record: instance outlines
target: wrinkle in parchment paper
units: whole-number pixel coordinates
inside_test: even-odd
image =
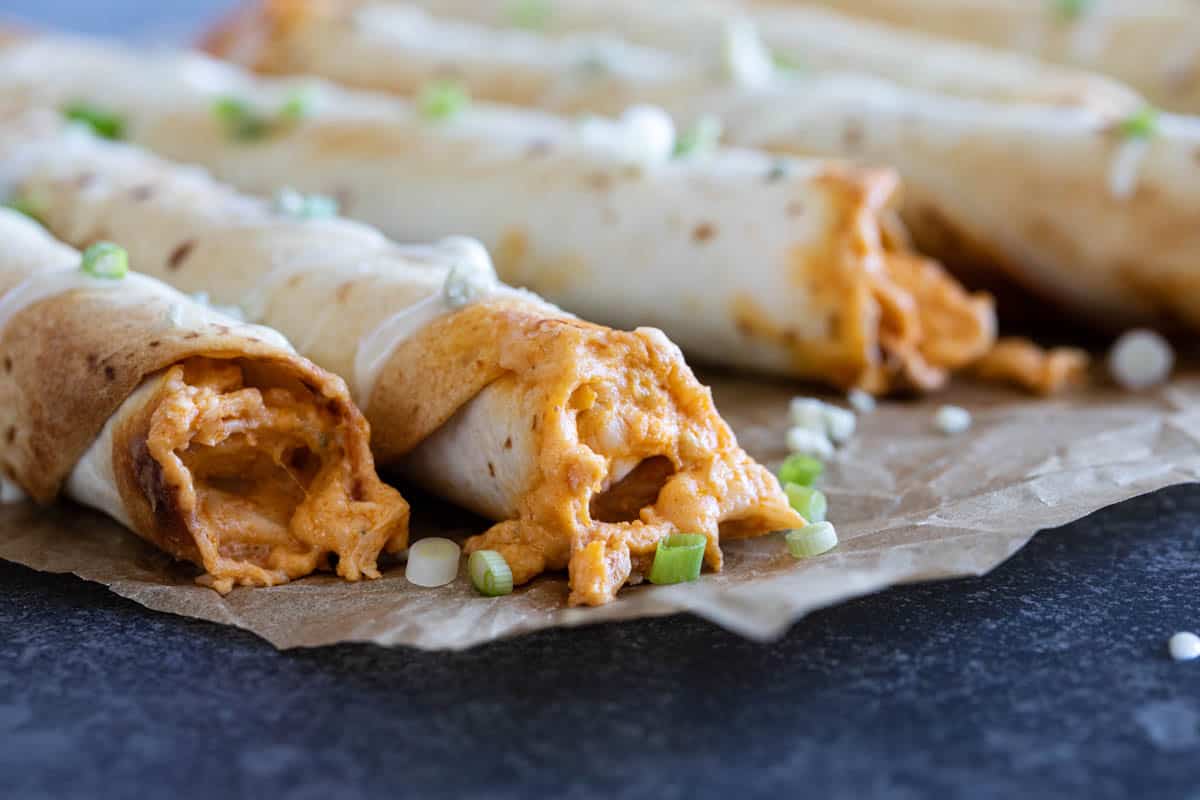
[[[351,584],[322,575],[267,589],[238,589],[225,597],[192,583],[193,569],[176,563],[100,515],[66,504],[49,510],[22,505],[0,508],[0,557],[40,570],[71,573],[108,585],[112,590],[149,608],[246,628],[281,648],[359,641],[452,650],[539,629],[690,611],[746,636],[767,640],[815,609],[899,583],[986,573],[1012,555],[1039,529],[1062,525],[1110,504],[1166,486],[1200,479],[1200,372],[1191,371],[1168,386],[1142,395],[1097,388],[1047,401],[985,386],[965,385],[914,403],[882,403],[875,413],[860,417],[859,434],[829,466],[823,483],[842,542],[831,554],[798,563],[787,553],[781,535],[725,544],[726,569],[687,585],[628,587],[613,604],[599,608],[566,608],[566,576],[547,575],[503,598],[477,596],[465,577],[446,587],[425,590],[406,583],[402,564],[391,567],[380,580]],[[775,467],[782,458],[790,386],[718,377],[712,383],[719,406],[751,454]],[[484,524],[448,509],[416,510],[413,538],[437,534],[461,538],[479,531]],[[962,404],[974,414],[974,426],[964,434],[948,438],[934,429],[933,414],[942,403]]]

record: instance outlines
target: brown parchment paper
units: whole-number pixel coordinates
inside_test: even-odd
[[[1166,386],[1142,395],[1098,386],[1058,399],[1038,400],[992,387],[965,385],[915,403],[882,403],[875,413],[860,417],[860,433],[831,464],[823,483],[843,543],[829,555],[798,563],[787,553],[781,535],[725,544],[726,570],[683,586],[626,588],[615,603],[601,608],[567,609],[565,577],[546,576],[502,599],[479,597],[465,578],[436,590],[408,585],[401,564],[388,569],[382,579],[352,585],[321,575],[270,589],[238,589],[225,597],[193,584],[191,570],[170,560],[105,518],[69,505],[46,510],[26,505],[0,507],[0,557],[43,571],[73,573],[151,608],[245,628],[282,648],[356,641],[453,650],[528,631],[690,611],[750,638],[776,637],[810,611],[898,583],[986,573],[1014,553],[1039,529],[1061,525],[1108,505],[1165,486],[1200,479],[1200,370],[1192,369]],[[722,410],[751,454],[774,466],[783,458],[788,402],[796,386],[709,376]],[[479,531],[483,523],[445,508],[422,513],[418,503],[412,534],[460,537]],[[951,401],[973,412],[975,425],[965,434],[948,438],[932,427],[934,410]]]

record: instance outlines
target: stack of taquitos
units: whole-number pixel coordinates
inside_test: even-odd
[[[591,50],[598,59],[618,61],[621,53],[612,36],[710,61],[715,71],[735,71],[738,79],[751,83],[766,78],[761,66],[743,61],[765,58],[779,69],[797,74],[851,72],[883,78],[912,88],[1003,102],[1104,105],[1115,110],[1135,110],[1144,102],[1133,90],[1098,75],[1045,63],[1028,56],[922,35],[813,7],[754,8],[734,0],[691,0],[687,4],[649,3],[638,0],[552,0],[533,21],[523,18],[508,0],[344,0],[318,3],[311,0],[264,0],[237,13],[208,37],[207,47],[261,71],[282,74],[310,71],[361,86],[388,89],[386,63],[395,51],[398,35],[406,39],[400,60],[412,63],[415,54],[437,49],[438,30],[426,30],[418,8],[443,18],[441,38],[451,18],[498,27],[518,26],[545,36],[562,37],[567,51]],[[493,58],[522,49],[519,36],[505,46],[494,39],[484,51]],[[469,28],[458,29],[465,43],[470,37]],[[763,53],[743,52],[757,46]]]
[[[335,564],[338,574],[350,580],[379,576],[375,561],[382,548],[401,549],[406,545],[408,508],[401,496],[375,476],[366,422],[351,401],[343,381],[298,356],[277,333],[216,314],[157,281],[131,273],[123,278],[90,278],[80,270],[80,253],[50,238],[38,225],[13,211],[0,209],[0,422],[3,476],[42,503],[62,494],[103,511],[176,558],[194,562],[206,570],[202,581],[224,592],[236,585],[271,586]]]
[[[564,40],[411,16],[408,23],[358,32],[343,19],[337,57],[313,51],[330,16],[315,13],[285,23],[305,27],[304,48],[289,51],[287,24],[255,28],[253,14],[243,18],[243,34],[226,28],[220,44],[241,58],[283,62],[276,50],[288,51],[289,69],[321,72],[332,62],[353,63],[358,74],[372,75],[371,85],[407,94],[438,71],[454,75],[478,94],[503,102],[535,102],[560,111],[614,111],[634,102],[659,103],[687,126],[708,113],[722,118],[729,141],[781,153],[844,156],[897,168],[905,181],[903,218],[919,247],[963,269],[993,277],[1013,278],[1098,324],[1111,328],[1143,321],[1179,320],[1200,327],[1200,230],[1193,222],[1200,205],[1199,120],[1165,115],[1115,115],[1109,100],[1066,107],[991,102],[922,91],[869,77],[840,74],[797,76],[780,70],[761,86],[736,85],[712,72],[708,48],[703,59],[626,45],[610,70],[582,79],[570,68],[595,54],[586,40]]]
[[[44,119],[10,124],[0,136],[0,163],[21,197],[31,201],[52,231],[72,242],[87,242],[101,232],[120,239],[144,268],[188,290],[206,290],[216,303],[244,303],[251,314],[292,337],[301,350],[326,367],[352,377],[371,425],[379,462],[398,463],[413,479],[499,523],[468,543],[468,550],[487,548],[503,552],[518,584],[547,569],[569,568],[573,603],[601,604],[647,569],[659,538],[675,531],[708,535],[707,564],[721,568],[720,539],[753,536],[802,524],[772,475],[743,452],[673,344],[655,329],[619,332],[578,321],[525,293],[487,282],[457,282],[453,268],[477,271],[480,249],[461,242],[426,248],[401,247],[363,226],[338,219],[295,220],[273,213],[269,205],[234,193],[193,170],[174,166],[139,151],[47,124]]]
[[[1129,85],[1160,106],[1182,113],[1200,113],[1200,16],[1194,0],[1130,0],[1113,2],[1022,0],[972,0],[966,4],[960,0],[817,0],[818,4],[830,6],[838,11],[940,36],[1024,52],[1052,62],[1068,64],[1108,74]],[[796,0],[771,0],[769,4],[788,5]]]
[[[345,214],[373,223],[397,239],[425,239],[464,231],[480,237],[494,251],[502,279],[531,288],[571,310],[612,325],[655,324],[697,358],[875,391],[939,386],[949,371],[971,362],[991,346],[994,316],[987,298],[969,296],[935,264],[889,245],[879,230],[895,185],[889,171],[858,171],[829,162],[784,160],[739,150],[643,165],[641,133],[601,119],[576,124],[552,115],[475,105],[446,120],[430,120],[411,104],[314,82],[255,79],[234,68],[194,56],[151,57],[72,40],[43,38],[0,48],[0,100],[61,105],[84,100],[123,116],[129,139],[177,160],[199,163],[244,189],[265,193],[286,184],[339,197]],[[266,128],[250,141],[213,111],[220,99],[232,99],[265,120],[305,90],[307,117]]]

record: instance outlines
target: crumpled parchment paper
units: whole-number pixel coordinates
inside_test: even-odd
[[[872,414],[860,417],[860,432],[830,465],[823,483],[842,545],[825,556],[797,563],[787,552],[781,535],[725,544],[726,568],[690,584],[664,587],[645,585],[624,589],[616,602],[601,608],[567,608],[565,575],[547,575],[501,599],[479,597],[465,578],[435,590],[408,585],[401,565],[393,565],[380,580],[351,584],[320,575],[270,589],[238,589],[225,597],[193,583],[194,569],[177,564],[107,519],[69,504],[46,510],[27,505],[0,507],[0,557],[43,571],[75,573],[150,608],[246,628],[281,648],[359,641],[433,649],[458,649],[533,630],[690,611],[746,636],[764,640],[779,635],[809,611],[899,583],[986,573],[1008,558],[1040,529],[1062,525],[1108,505],[1161,487],[1200,479],[1200,371],[1190,370],[1167,386],[1144,394],[1129,394],[1100,386],[1046,401],[987,386],[967,385],[912,403],[885,402]],[[716,376],[711,379],[719,406],[751,454],[774,467],[783,459],[788,400],[795,386]],[[483,522],[437,506],[414,514],[413,535],[465,537],[482,529]],[[934,429],[933,414],[942,403],[962,404],[974,414],[973,428],[950,438]]]

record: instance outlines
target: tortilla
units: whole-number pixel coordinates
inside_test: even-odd
[[[754,46],[753,38],[780,70],[807,73],[859,73],[885,79],[913,88],[998,102],[1103,106],[1128,113],[1146,102],[1133,90],[1097,74],[1047,63],[1029,56],[926,35],[817,8],[802,6],[752,8],[732,0],[691,0],[686,4],[650,3],[639,0],[553,0],[534,26],[537,34],[562,39],[569,50],[592,49],[602,56],[614,35],[640,45],[672,51],[709,63],[714,72],[729,71],[733,48]],[[365,39],[382,48],[386,39],[403,32],[416,37],[422,26],[420,9],[438,16],[445,27],[455,19],[504,28],[525,23],[506,0],[344,0],[338,3],[320,3],[309,0],[265,0],[255,8],[243,9],[207,38],[209,49],[265,71],[289,73],[311,68],[314,59],[321,59],[317,73],[331,76],[351,66]],[[367,67],[361,63],[350,83],[360,86]],[[759,78],[752,70],[740,79],[752,81]],[[408,45],[406,52],[424,49]]]
[[[397,464],[417,482],[499,523],[467,543],[467,550],[496,549],[505,556],[519,584],[548,569],[570,568],[571,602],[596,605],[609,601],[623,584],[647,573],[659,538],[674,532],[702,532],[710,539],[705,560],[713,570],[721,567],[720,539],[753,536],[801,525],[774,476],[747,456],[674,345],[658,330],[616,331],[577,320],[530,294],[505,287],[486,275],[460,282],[460,271],[479,270],[480,245],[456,240],[433,246],[398,246],[366,226],[339,219],[295,219],[274,212],[268,203],[237,194],[192,168],[177,167],[131,147],[105,142],[35,115],[31,123],[14,121],[0,133],[0,167],[20,197],[35,198],[48,227],[71,242],[88,241],[100,231],[121,241],[143,268],[189,291],[206,291],[217,304],[243,304],[250,315],[279,329],[316,361],[350,376],[372,425],[374,450],[381,463]]]
[[[85,99],[123,114],[130,139],[176,160],[200,163],[246,190],[267,194],[286,184],[339,198],[345,214],[372,223],[397,240],[424,240],[465,231],[479,237],[495,254],[500,276],[600,322],[620,326],[647,323],[659,326],[697,359],[875,391],[935,388],[990,347],[995,319],[988,299],[968,295],[934,264],[924,271],[937,277],[941,289],[918,300],[906,284],[911,256],[882,234],[895,188],[895,177],[886,170],[861,171],[820,160],[788,161],[740,150],[643,164],[645,146],[636,131],[602,118],[576,123],[547,114],[474,104],[448,121],[429,120],[412,103],[345,90],[310,79],[291,81],[256,79],[234,68],[193,56],[143,56],[78,41],[45,38],[9,47],[0,54],[0,95],[15,102],[59,105]],[[303,89],[310,113],[250,142],[239,138],[213,110],[218,99],[233,97],[267,119]],[[935,341],[933,328],[950,334]]]
[[[861,17],[938,36],[1023,52],[1051,62],[1066,64],[1109,75],[1143,94],[1149,101],[1179,113],[1200,113],[1200,18],[1194,0],[1138,0],[1134,2],[1087,2],[1078,4],[1032,1],[980,0],[964,3],[959,0],[819,0],[818,4]],[[791,0],[776,0],[786,6]]]
[[[287,68],[331,74],[354,83],[358,74],[371,76],[369,85],[409,93],[439,71],[452,74],[478,96],[502,102],[537,104],[564,113],[615,112],[633,103],[661,104],[683,129],[712,114],[723,121],[727,142],[801,157],[845,157],[896,168],[904,179],[903,217],[917,247],[985,285],[1015,281],[1091,324],[1110,329],[1139,324],[1200,326],[1200,231],[1193,222],[1199,208],[1200,120],[1177,116],[1143,117],[1115,107],[1110,97],[1085,93],[1074,103],[1006,102],[928,91],[861,74],[777,72],[762,86],[739,85],[713,72],[707,61],[624,43],[604,75],[566,79],[595,46],[577,38],[552,39],[522,31],[503,31],[412,14],[405,24],[340,37],[337,53],[324,53],[313,31],[298,39],[310,45],[291,51],[285,34],[244,34],[240,56],[246,57],[253,43],[270,69],[288,59]],[[292,23],[324,28],[319,16]],[[225,43],[234,52],[234,28],[226,28]],[[335,68],[335,64],[353,65],[354,73]]]
[[[383,548],[400,549],[406,545],[408,508],[398,492],[378,481],[369,449],[367,426],[341,380],[299,357],[276,332],[218,315],[156,280],[132,273],[122,279],[89,278],[79,269],[80,253],[54,240],[34,221],[0,208],[0,428],[5,432],[0,467],[5,478],[41,504],[62,494],[103,511],[172,556],[202,566],[202,581],[223,592],[237,585],[272,586],[336,564],[337,573],[350,581],[379,576],[375,560]]]

